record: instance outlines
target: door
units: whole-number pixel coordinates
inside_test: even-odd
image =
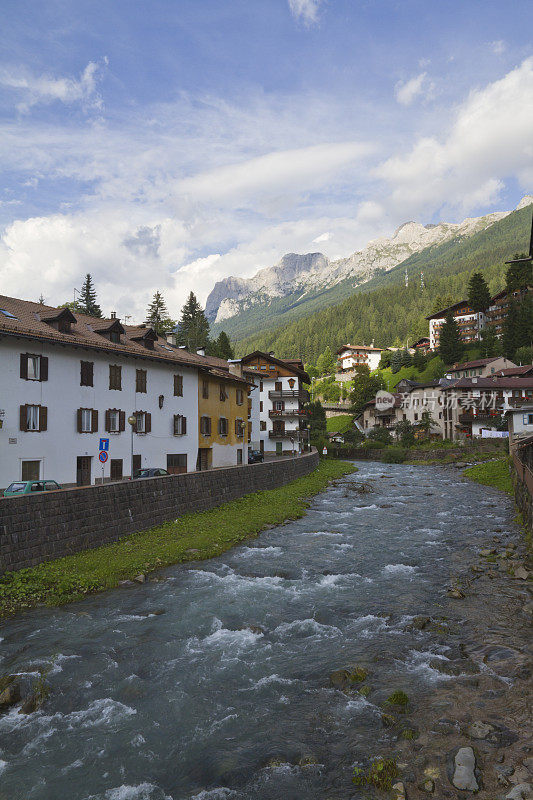
[[[260,451],[264,456],[264,440],[260,440]]]
[[[82,457],[77,457],[77,473],[76,482],[78,486],[91,485],[91,457],[84,456]]]
[[[243,450],[241,449],[237,449],[237,465],[242,465],[243,461]]]
[[[199,448],[198,455],[197,468],[199,471],[203,471],[209,469],[210,453],[210,448]]]
[[[274,436],[280,436],[284,435],[285,430],[285,426],[283,422],[277,420],[273,422],[273,432]]]
[[[187,454],[167,454],[167,469],[168,473],[173,474],[181,474],[187,472]]]
[[[282,391],[282,382],[280,381],[276,381],[275,384],[275,391],[280,392]]]
[[[122,480],[123,474],[123,459],[111,459],[110,464],[110,478],[115,481]]]
[[[139,470],[141,469],[141,456],[142,455],[138,454],[137,455],[133,455],[133,472],[134,474]]]
[[[283,451],[283,444],[281,441],[277,441],[279,442],[276,442],[276,455],[282,455]]]
[[[40,476],[40,461],[36,460],[34,461],[22,461],[21,468],[21,480],[24,481],[35,480],[39,480]]]

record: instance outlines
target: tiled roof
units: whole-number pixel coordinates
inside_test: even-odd
[[[533,376],[533,363],[528,365],[518,366],[496,371],[495,375],[504,377],[513,376],[518,376],[516,377],[525,376],[532,374]]]
[[[455,381],[443,389],[461,389],[465,388],[472,389],[492,389],[496,388],[517,389],[533,389],[533,375],[528,377],[516,377],[512,376],[506,377],[499,377],[495,375],[494,376],[473,378],[461,378]]]
[[[459,364],[455,364],[448,372],[455,372],[455,371],[485,366],[497,360],[499,360],[500,356],[492,357],[481,359],[476,360]]]
[[[124,331],[120,343],[111,342],[98,332],[121,324],[119,320],[111,318],[94,318],[74,311],[75,322],[71,327],[71,333],[64,333],[57,330],[45,321],[60,313],[62,309],[0,295],[0,336],[15,336],[27,339],[73,346],[120,355],[128,355],[159,362],[168,362],[177,366],[189,366],[204,370],[211,371],[213,365],[204,357],[170,345],[163,337],[155,336],[153,349],[148,349],[130,337],[138,337],[140,333],[153,330],[148,326],[121,326]],[[239,382],[247,382],[242,378],[228,374],[227,379]]]
[[[372,345],[373,346],[366,346],[364,345],[356,346],[349,344],[347,344],[337,350],[336,353],[339,354],[347,350],[357,351],[364,350],[362,351],[382,352],[383,348],[376,347]]]
[[[283,367],[292,370],[295,375],[303,380],[303,382],[310,384],[311,380],[307,372],[302,368],[296,365],[296,360],[289,361],[276,358],[270,354],[259,351],[255,351],[248,354],[241,359],[241,363],[243,363],[243,367],[245,367],[248,361],[254,358],[261,358],[271,362],[275,365]]]

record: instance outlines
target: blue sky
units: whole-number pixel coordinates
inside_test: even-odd
[[[529,33],[533,16],[531,2],[455,2],[366,0],[185,0],[141,2],[7,2],[3,0],[0,69],[0,155],[3,177],[0,192],[0,292],[31,299],[42,293],[51,305],[69,299],[86,271],[93,273],[104,309],[140,319],[154,290],[162,290],[175,317],[191,288],[203,301],[217,279],[231,274],[248,277],[286,253],[320,250],[332,258],[347,255],[408,219],[459,221],[465,217],[510,208],[533,189],[533,49]]]

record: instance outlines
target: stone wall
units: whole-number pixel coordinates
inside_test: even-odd
[[[313,471],[319,464],[318,452],[314,451],[300,456],[250,465],[232,467],[157,478],[149,478],[55,492],[0,499],[0,573],[32,566],[48,560],[113,542],[126,535],[141,531],[189,512],[206,510],[256,491],[276,488]]]
[[[512,454],[512,463],[511,474],[515,498],[517,505],[521,512],[526,528],[533,533],[533,472],[526,463],[523,462],[516,450]]]

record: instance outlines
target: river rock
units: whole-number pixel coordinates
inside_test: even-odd
[[[529,798],[533,797],[533,791],[530,783],[524,783],[516,786],[506,795],[506,800],[526,800]]]
[[[453,784],[457,789],[478,792],[479,786],[475,774],[476,761],[474,752],[471,747],[462,747],[456,752],[454,760],[454,772],[452,780]]]
[[[365,668],[355,665],[351,665],[344,668],[336,670],[330,674],[330,682],[333,687],[345,692],[353,688],[355,684],[361,683],[366,679],[368,672]]]
[[[523,566],[519,566],[514,572],[514,578],[523,580],[527,580],[529,576],[529,572]]]
[[[393,800],[406,800],[406,794],[404,785],[402,782],[398,782],[393,784],[392,788],[393,796]]]
[[[39,705],[39,700],[35,694],[30,694],[24,701],[18,713],[27,715],[34,712],[38,709]]]
[[[20,684],[16,681],[14,676],[7,676],[2,682],[5,686],[0,693],[0,709],[7,708],[15,704],[21,699]]]
[[[146,580],[146,578],[144,574],[142,573],[140,573],[136,576],[135,576],[133,580],[138,583],[144,583]]]
[[[467,730],[467,735],[472,739],[484,739],[494,730],[493,726],[487,723],[483,723],[482,721],[476,721],[470,725]]]

